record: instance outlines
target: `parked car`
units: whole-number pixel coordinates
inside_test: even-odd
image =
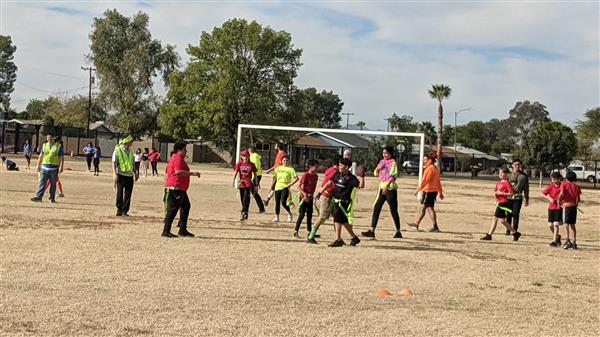
[[[585,180],[591,183],[593,183],[599,179],[600,179],[600,171],[596,172],[592,170],[585,170],[585,169],[584,165],[580,165],[574,164],[573,165],[569,165],[565,170],[560,170],[561,175],[564,177],[568,171],[573,171],[576,175],[578,180]]]
[[[412,173],[416,175],[417,174],[419,173],[419,161],[415,160],[411,160],[413,161],[404,161],[402,165],[402,169],[404,170],[407,175]]]

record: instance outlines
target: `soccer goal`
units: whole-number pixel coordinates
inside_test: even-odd
[[[275,126],[271,125],[240,124],[239,123],[237,133],[236,162],[239,162],[240,158],[241,145],[242,141],[242,130],[247,129],[272,130],[297,132],[316,133],[354,134],[359,135],[386,136],[415,137],[420,139],[419,154],[419,158],[423,158],[425,137],[423,133],[392,132],[386,131],[357,130],[337,129],[310,128],[306,127]],[[419,159],[418,184],[420,185],[422,179],[423,165],[422,160]]]

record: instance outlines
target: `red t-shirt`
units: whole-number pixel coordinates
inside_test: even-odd
[[[512,186],[509,181],[505,180],[502,180],[496,183],[495,192],[510,193],[510,194],[514,193],[513,187]],[[499,203],[507,203],[509,199],[508,198],[507,196],[498,196],[497,194],[496,198],[496,202]]]
[[[569,181],[564,181],[566,182],[562,182],[560,189],[562,191],[563,195],[561,201],[563,203],[576,203],[581,194],[581,190],[579,186],[574,183]]]
[[[336,167],[331,167],[326,170],[324,174],[324,179],[321,186],[325,186],[325,185],[328,181],[332,180],[333,177],[338,171],[337,165]],[[334,187],[334,183],[323,192],[330,195],[333,193]]]
[[[165,184],[165,187],[175,188],[186,192],[189,187],[190,181],[190,176],[176,176],[174,172],[181,170],[185,171],[189,171],[189,167],[181,155],[175,154],[171,158],[167,166],[166,171],[167,176]]]
[[[234,168],[234,172],[238,172],[240,177],[239,188],[252,188],[253,184],[252,180],[253,174],[257,172],[256,166],[251,162],[243,162],[241,161],[236,164]]]
[[[150,153],[148,157],[151,162],[156,162],[160,156],[160,152],[156,151],[154,151]]]
[[[314,192],[316,188],[318,179],[318,175],[315,173],[306,172],[301,178],[300,180],[300,184],[304,197],[304,194],[314,194]]]
[[[282,165],[283,156],[284,157],[286,156],[286,152],[282,150],[278,150],[278,152],[275,159],[274,168],[276,168]]]
[[[556,186],[554,183],[550,183],[541,193],[547,196],[548,196],[554,200],[558,200],[558,199],[560,193],[561,185]],[[561,208],[559,204],[556,202],[552,202],[554,203],[549,203],[548,208],[550,210],[560,210]]]

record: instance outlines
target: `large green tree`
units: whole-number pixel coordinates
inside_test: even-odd
[[[305,120],[302,126],[325,128],[340,128],[340,124],[341,118],[340,114],[344,105],[339,96],[331,91],[324,91],[319,92],[314,88],[310,87],[302,90],[297,90],[294,96],[294,101],[291,108],[295,109],[295,113],[301,114]]]
[[[441,163],[442,154],[443,136],[443,110],[442,101],[449,98],[452,92],[451,88],[449,86],[442,84],[438,84],[436,85],[432,85],[432,89],[428,91],[430,97],[438,101],[437,120],[438,124],[437,141],[437,154],[439,159],[441,160],[437,163]]]
[[[294,48],[290,34],[284,31],[276,31],[268,27],[264,27],[255,21],[249,22],[239,19],[233,19],[226,22],[220,27],[215,27],[211,33],[203,32],[198,46],[189,45],[187,51],[190,56],[190,61],[186,69],[173,75],[166,102],[161,106],[161,131],[176,138],[205,136],[212,141],[220,148],[229,152],[234,156],[237,128],[239,123],[252,123],[290,125],[297,124],[303,120],[303,114],[292,108],[296,91],[293,81],[301,64],[300,59],[303,50]]]
[[[592,109],[585,112],[584,119],[576,122],[576,127],[577,137],[579,141],[579,155],[585,158],[594,159],[600,159],[600,149],[595,147],[600,140],[600,107]]]
[[[94,19],[92,30],[90,34],[91,46],[91,52],[88,56],[96,68],[96,72],[100,80],[101,97],[109,106],[117,111],[115,118],[120,130],[127,133],[140,134],[151,132],[157,128],[156,118],[158,114],[158,101],[153,92],[153,79],[160,74],[165,84],[169,85],[169,76],[178,65],[180,59],[172,45],[163,46],[159,40],[153,39],[148,28],[149,18],[147,14],[140,12],[130,18],[122,15],[116,9],[105,11],[102,17]]]
[[[523,154],[525,162],[541,170],[550,167],[552,168],[566,165],[570,162],[577,152],[577,139],[575,134],[572,129],[555,120],[548,122],[541,122],[533,127],[526,138],[523,147]]]
[[[10,110],[10,95],[14,89],[14,83],[16,79],[17,66],[13,63],[14,53],[17,47],[12,44],[12,40],[10,36],[0,35],[0,118],[6,114],[8,114]]]
[[[517,102],[513,108],[509,112],[509,116],[506,122],[506,126],[509,131],[508,135],[515,144],[522,146],[531,131],[537,124],[550,121],[549,114],[545,105],[538,102],[530,102],[529,99],[521,102]]]

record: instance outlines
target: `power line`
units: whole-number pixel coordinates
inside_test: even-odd
[[[84,80],[88,80],[85,78],[77,77],[63,74],[52,72],[40,69],[27,66],[24,66],[20,65],[19,68],[27,69],[35,71],[42,73],[60,77],[73,79],[82,81]]]

